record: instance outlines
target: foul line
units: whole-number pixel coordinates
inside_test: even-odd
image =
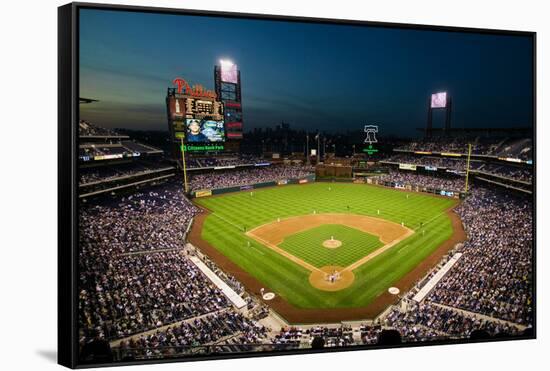
[[[264,253],[252,245],[248,246],[244,248],[251,248],[253,249],[262,255],[266,255]]]
[[[443,215],[447,213],[447,211],[444,211],[439,214],[435,216],[429,220],[421,226],[418,227],[414,229],[416,231],[421,228],[423,228],[428,224],[432,222]]]
[[[391,243],[387,244],[355,262],[348,266],[344,268],[344,271],[351,271],[355,269],[368,262],[368,261],[385,252],[397,244],[410,236],[415,233],[413,230],[408,230],[403,236],[392,241]]]
[[[216,217],[229,224],[233,226],[241,231],[244,231],[244,228],[220,216],[213,212],[211,212],[210,215],[216,216]]]
[[[322,270],[312,265],[293,255],[284,250],[277,246],[249,232],[244,233],[250,237],[254,239],[283,256],[303,267],[310,271],[316,271],[324,273]]]

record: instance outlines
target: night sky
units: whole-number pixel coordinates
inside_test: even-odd
[[[214,88],[213,67],[221,59],[229,59],[238,64],[241,73],[244,129],[248,131],[255,127],[272,127],[282,121],[290,123],[291,127],[325,131],[354,130],[366,124],[378,124],[381,134],[416,135],[415,127],[425,127],[428,99],[432,92],[447,91],[453,98],[452,127],[523,127],[532,125],[532,47],[530,38],[518,36],[499,36],[382,28],[231,19],[206,17],[93,10],[83,9],[80,16],[80,96],[101,100],[97,103],[81,105],[81,118],[103,127],[142,130],[167,130],[165,99],[167,87],[171,87],[174,77],[182,77],[192,84],[201,84],[210,90]],[[443,127],[444,115],[440,112],[434,116],[434,127]]]

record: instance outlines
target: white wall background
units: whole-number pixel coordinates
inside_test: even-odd
[[[0,368],[7,370],[25,369],[30,370],[61,369],[55,364],[56,340],[56,135],[57,7],[65,2],[50,0],[10,1],[2,2],[0,29],[0,170]],[[550,62],[548,39],[550,35],[547,6],[541,0],[501,1],[462,0],[450,2],[439,0],[362,1],[344,0],[326,2],[316,1],[279,0],[270,2],[247,0],[194,0],[120,1],[124,4],[319,17],[456,26],[526,30],[538,32],[538,297],[538,340],[530,341],[392,350],[367,351],[316,355],[261,358],[147,366],[158,370],[199,370],[240,369],[268,371],[286,369],[321,370],[402,368],[408,371],[443,368],[447,371],[475,369],[516,370],[543,368],[544,349],[550,349],[547,313],[550,294],[548,290],[548,245],[550,230],[546,211],[550,211],[547,189],[549,152],[545,146],[550,138],[545,103],[549,105],[546,93],[550,81],[546,69]]]

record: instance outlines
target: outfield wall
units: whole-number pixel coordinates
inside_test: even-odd
[[[194,198],[205,197],[222,194],[234,192],[250,190],[268,187],[277,186],[282,186],[292,184],[298,184],[313,183],[316,179],[314,174],[308,176],[299,178],[287,179],[282,179],[275,181],[265,182],[247,185],[236,186],[223,188],[211,189],[207,189],[199,190],[191,192],[191,197]]]
[[[194,191],[190,194],[192,198],[197,198],[223,194],[227,193],[243,191],[275,186],[282,186],[290,184],[299,184],[312,183],[317,181],[322,182],[336,182],[345,183],[368,184],[383,186],[389,188],[426,193],[460,199],[465,198],[465,193],[441,189],[436,189],[415,185],[396,182],[383,181],[375,178],[360,179],[346,178],[318,178],[313,174],[305,177],[290,179],[283,179],[276,181],[265,182],[248,185],[211,189],[205,189]]]

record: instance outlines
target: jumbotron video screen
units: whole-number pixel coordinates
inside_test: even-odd
[[[79,53],[78,185],[77,350],[81,366],[307,352],[534,338],[535,331],[534,222],[535,175],[533,34],[501,31],[487,32],[309,20],[231,17],[82,6],[78,11]]]

